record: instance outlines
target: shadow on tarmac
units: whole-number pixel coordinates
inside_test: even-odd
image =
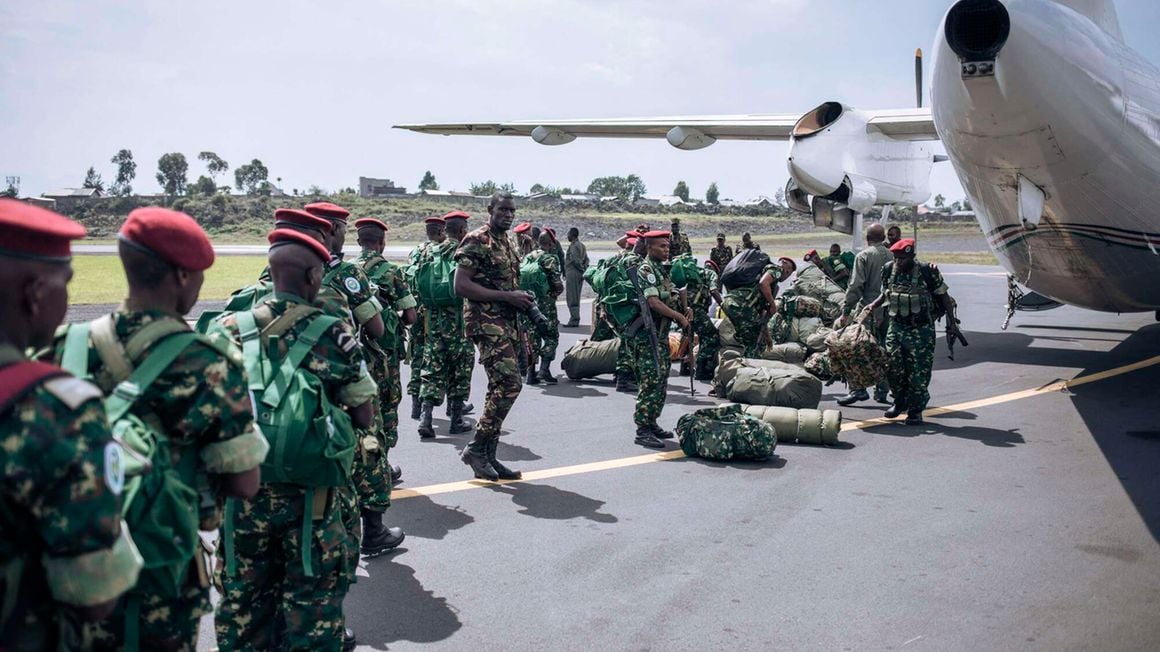
[[[531,386],[540,388],[543,394],[556,397],[568,398],[603,397],[609,395],[605,392],[602,392],[592,388],[584,386],[580,382],[568,381],[559,376],[560,382],[554,385],[542,383],[536,386]],[[528,391],[526,385],[524,391]]]
[[[447,639],[462,627],[458,615],[459,611],[444,598],[426,590],[415,576],[415,570],[391,557],[368,561],[369,577],[360,577],[350,593],[355,597],[353,603],[348,597],[348,604],[381,604],[381,596],[390,596],[390,607],[361,613],[362,617],[349,617],[360,643],[381,649],[394,642],[403,641],[430,643]],[[378,600],[368,598],[374,595]]]
[[[916,437],[922,435],[941,435],[976,441],[990,447],[1011,448],[1025,443],[1023,436],[1018,432],[1018,428],[1007,430],[974,426],[952,427],[937,421],[928,420],[923,426],[908,426],[901,423],[893,423],[869,426],[863,429],[871,434],[904,437]],[[935,417],[936,420],[955,417],[949,414]],[[973,414],[968,418],[974,418]]]
[[[725,468],[739,470],[755,471],[784,468],[787,460],[775,455],[763,461],[743,460],[734,460],[726,461],[712,460],[696,457],[684,457],[671,460],[667,463],[690,463],[717,468]]]
[[[452,507],[434,502],[430,497],[420,495],[401,500],[394,501],[386,516],[390,523],[405,523],[407,536],[438,540],[445,538],[450,532],[467,526],[475,521],[474,517],[457,506]]]
[[[969,347],[956,346],[955,351],[956,360],[947,359],[947,349],[944,338],[940,336],[936,344],[935,359],[935,370],[959,369],[981,363],[992,362],[1020,365],[1081,368],[1089,369],[1093,367],[1108,368],[1109,352],[1095,349],[1059,348],[1047,346],[1031,346],[1037,342],[1067,342],[1090,341],[1090,338],[1072,338],[1064,336],[1039,337],[1019,332],[966,332],[965,336],[970,343]]]
[[[618,523],[618,517],[600,511],[605,502],[543,484],[520,483],[518,484],[489,486],[490,491],[508,495],[516,505],[523,507],[519,513],[542,519],[563,520],[582,518],[600,523]]]

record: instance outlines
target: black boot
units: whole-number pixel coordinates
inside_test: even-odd
[[[682,361],[679,367],[679,376],[688,377],[691,373],[691,369],[690,365],[686,362]]]
[[[449,401],[449,406],[450,426],[449,430],[450,434],[459,434],[468,432],[472,430],[472,426],[463,419],[463,401],[458,400],[454,401]]]
[[[382,522],[382,513],[364,509],[361,513],[363,529],[362,538],[360,549],[361,554],[367,557],[374,557],[399,546],[406,538],[401,528],[396,527],[388,528]]]
[[[511,469],[497,460],[496,456],[498,444],[498,437],[489,439],[487,447],[488,460],[497,473],[500,480],[518,480],[522,478],[522,474],[520,471]]]
[[[343,651],[348,652],[353,651],[357,645],[357,639],[352,629],[348,627],[344,627],[343,640]]]
[[[401,466],[397,465],[390,465],[391,481],[393,485],[397,485],[403,481],[402,472]]]
[[[706,382],[711,381],[714,375],[714,366],[709,359],[705,361],[697,361],[696,367],[695,380]]]
[[[906,402],[901,399],[896,397],[895,403],[885,411],[884,416],[891,419],[895,418],[902,414],[907,409]]]
[[[525,384],[530,385],[537,385],[540,383],[535,366],[529,365],[526,374]]]
[[[489,461],[487,450],[489,440],[477,431],[473,439],[463,450],[461,454],[462,461],[471,467],[476,478],[494,482],[499,479],[499,475]]]
[[[922,410],[913,409],[908,411],[906,420],[905,421],[906,425],[923,425],[924,421],[923,417]]]
[[[410,398],[412,398],[411,415],[411,419],[416,420],[420,418],[422,404],[420,400],[418,395],[415,395]]]
[[[871,398],[865,389],[853,389],[846,395],[836,400],[837,404],[841,406],[848,406],[861,401],[867,401]]]
[[[664,442],[656,436],[650,426],[637,426],[634,443],[648,448],[661,449],[665,448]]]
[[[662,429],[658,424],[654,423],[649,426],[649,427],[653,434],[659,439],[664,440],[673,439],[675,436],[673,432]]]
[[[616,377],[616,381],[615,392],[634,393],[638,390],[629,373],[617,372]]]
[[[430,439],[435,437],[432,421],[433,404],[429,401],[424,401],[421,407],[421,418],[418,430],[419,435],[421,439]]]
[[[471,414],[475,408],[473,404],[469,403],[465,403],[462,408],[462,414],[467,415]]]
[[[879,403],[886,404],[890,404],[888,388],[883,385],[875,386],[874,395],[874,400]]]
[[[538,379],[548,384],[557,384],[557,380],[551,372],[550,367],[551,359],[541,357],[540,367],[538,374]]]

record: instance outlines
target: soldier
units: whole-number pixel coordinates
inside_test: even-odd
[[[425,347],[426,307],[420,304],[417,308],[417,321],[411,326],[411,372],[406,391],[411,398],[411,418],[417,420],[421,417],[421,403],[420,396],[423,362],[423,352]],[[425,260],[427,252],[433,247],[446,241],[445,224],[440,216],[424,218],[427,241],[416,247],[410,254],[409,280],[412,290],[417,291],[414,274],[419,264]]]
[[[815,248],[804,254],[803,261],[812,264],[822,271],[826,278],[839,285],[841,289],[845,289],[849,274],[839,256],[833,257],[822,257]],[[845,275],[839,280],[839,270],[832,265],[835,258],[841,267],[841,270]]]
[[[699,348],[693,372],[696,379],[704,381],[711,380],[717,365],[717,357],[720,347],[720,338],[718,330],[709,317],[709,310],[712,300],[719,305],[724,301],[717,288],[719,281],[714,262],[710,260],[705,262],[704,267],[698,268],[695,276],[686,277],[685,291],[687,295],[687,302],[692,314],[691,321],[693,333],[699,338]]]
[[[527,373],[526,384],[535,385],[542,381],[549,384],[557,384],[557,379],[551,374],[550,365],[555,356],[559,341],[559,321],[556,300],[564,290],[558,261],[552,251],[554,238],[546,231],[540,235],[539,248],[523,258],[521,266],[526,266],[530,263],[538,267],[546,283],[545,287],[525,288],[535,294],[536,303],[540,311],[549,321],[547,328],[539,329],[524,316],[520,318],[525,320],[525,332],[529,333],[531,353]],[[540,368],[537,372],[530,360],[539,357]]]
[[[901,239],[901,231],[899,225],[890,225],[886,232],[886,240],[885,244],[888,249],[890,248]]]
[[[196,336],[183,345],[174,337],[191,332],[184,318],[197,302],[205,272],[214,262],[214,251],[207,236],[189,215],[158,207],[134,209],[118,233],[118,251],[128,283],[128,297],[116,312],[89,323],[59,329],[52,352],[54,360],[92,380],[107,396],[148,364],[165,364],[153,382],[139,385],[129,413],[156,427],[157,434],[165,438],[163,451],[184,489],[185,512],[149,513],[147,505],[158,498],[139,493],[128,514],[145,513],[168,529],[170,537],[183,531],[182,513],[201,520],[200,530],[217,530],[220,518],[216,508],[226,498],[250,498],[258,491],[260,465],[269,449],[265,438],[254,430],[252,410],[240,352],[221,338]],[[174,568],[173,560],[142,545],[146,566],[140,581],[110,619],[86,627],[86,643],[100,649],[140,648],[193,651],[196,647],[200,617],[211,612],[209,566],[197,541],[190,541],[189,557]],[[208,495],[208,505],[203,507],[198,499],[199,487]],[[133,529],[139,544],[146,540],[144,531]],[[175,573],[179,580],[174,587],[164,574]],[[179,347],[170,355],[165,347]]]
[[[889,317],[886,346],[889,359],[888,378],[895,403],[885,413],[886,418],[894,418],[907,411],[906,425],[923,425],[922,413],[929,400],[928,387],[932,372],[936,334],[934,325],[935,301],[939,303],[946,312],[953,315],[953,307],[947,294],[948,288],[936,266],[916,260],[914,239],[907,238],[898,241],[889,249],[895,258],[884,267],[882,282],[882,294],[870,305],[872,310],[885,303]],[[948,317],[947,338],[960,334],[953,318]]]
[[[590,264],[585,245],[580,241],[578,228],[572,226],[566,235],[569,245],[564,261],[566,293],[566,302],[571,315],[567,327],[577,327],[580,323],[580,310],[583,275]]]
[[[715,263],[718,270],[723,270],[727,264],[731,261],[734,255],[733,248],[726,244],[726,237],[724,233],[718,233],[716,237],[717,245],[710,251],[709,259]],[[717,289],[720,290],[720,285]]]
[[[68,302],[67,284],[72,276],[70,242],[85,236],[83,227],[55,213],[11,199],[0,199],[0,404],[0,467],[3,479],[0,488],[0,572],[6,588],[0,595],[0,647],[13,650],[49,650],[81,647],[79,624],[107,618],[121,595],[135,585],[143,562],[121,521],[121,493],[124,482],[123,449],[112,439],[99,389],[55,367],[25,359],[24,351],[50,345],[53,331],[65,316]]]
[[[624,339],[632,365],[637,370],[639,385],[633,418],[636,426],[635,443],[648,448],[665,448],[663,440],[673,438],[673,433],[662,429],[657,422],[665,402],[670,363],[667,335],[669,320],[676,321],[682,329],[689,329],[691,311],[679,312],[674,307],[678,297],[663,263],[668,260],[670,233],[665,231],[651,231],[644,234],[642,239],[646,242],[646,256],[636,269],[639,290],[646,300],[655,331],[651,335],[642,315],[624,331]]]
[[[470,432],[471,426],[463,419],[465,403],[470,391],[471,376],[474,360],[474,351],[466,338],[462,300],[457,300],[452,306],[428,308],[426,316],[426,337],[420,394],[422,409],[418,431],[421,438],[427,439],[435,436],[432,420],[433,408],[442,404],[445,396],[449,404],[450,425],[449,432],[455,434]],[[447,241],[433,247],[427,255],[436,255],[452,259],[467,231],[468,214],[461,211],[455,211],[442,216],[446,226]]]
[[[776,264],[771,263],[763,269],[756,283],[752,286],[735,288],[728,293],[721,304],[734,328],[736,341],[744,348],[743,356],[750,358],[759,357],[761,351],[769,344],[767,324],[769,320],[777,311],[776,299],[779,283],[787,279],[796,269],[796,265],[792,259],[781,257]]]
[[[680,219],[674,216],[671,220],[671,234],[669,256],[669,260],[684,254],[691,254],[692,252],[688,236],[680,231]]]
[[[750,233],[746,232],[742,236],[742,241],[737,251],[739,252],[746,249],[752,249],[760,251],[761,249],[760,245],[752,241]]]
[[[835,243],[830,246],[829,255],[825,261],[831,271],[831,279],[844,290],[848,288],[854,256],[851,252],[843,252],[839,244]]]
[[[465,310],[466,332],[479,351],[479,362],[488,374],[488,392],[483,414],[478,423],[473,441],[465,447],[461,455],[463,461],[472,468],[475,477],[492,481],[521,478],[522,474],[505,466],[495,458],[503,421],[521,391],[517,359],[518,334],[516,318],[533,306],[533,299],[519,288],[519,258],[506,234],[515,216],[514,198],[507,191],[493,194],[488,204],[489,222],[465,236],[456,254],[457,268],[454,285],[455,293],[467,299]]]
[[[516,226],[513,230],[516,240],[518,253],[521,257],[533,251],[535,247],[535,241],[531,233],[533,229],[533,225],[529,222],[523,222]]]
[[[222,598],[216,622],[217,640],[222,649],[342,650],[344,642],[342,602],[348,587],[349,537],[343,523],[344,509],[336,489],[264,481],[254,499],[237,502],[227,534],[232,557],[221,578]],[[320,312],[311,306],[321,286],[324,267],[331,260],[330,250],[306,234],[278,228],[268,236],[271,246],[268,262],[275,291],[252,312],[262,351],[277,359],[284,359],[292,346],[304,336]],[[325,330],[297,366],[316,377],[330,400],[346,409],[354,428],[369,428],[373,423],[374,398],[378,390],[365,368],[357,337],[346,322],[339,320]],[[239,317],[250,316],[239,313],[225,315],[215,325],[237,345],[243,345]],[[227,562],[226,544],[218,547],[219,567]],[[279,331],[277,339],[268,335]]]
[[[561,271],[561,276],[563,273],[565,258],[565,253],[559,241],[555,230],[551,227],[544,227],[544,232],[551,236],[551,246],[549,252],[556,256],[558,267]],[[539,243],[538,236],[536,242]]]
[[[892,258],[890,251],[884,244],[885,231],[881,224],[874,223],[867,227],[865,238],[868,246],[857,254],[853,267],[853,273],[847,290],[842,316],[835,325],[838,329],[853,315],[859,314],[863,308],[873,303],[881,293],[883,269]],[[886,339],[886,322],[884,311],[879,307],[865,324],[871,328],[880,344],[885,345]],[[846,406],[871,398],[865,388],[852,387],[847,395],[836,400],[839,405]],[[888,386],[884,380],[875,388],[874,397],[877,402],[888,403]]]

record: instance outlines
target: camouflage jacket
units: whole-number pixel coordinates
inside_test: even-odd
[[[717,289],[718,275],[712,269],[700,267],[696,277],[688,281],[687,289],[689,306],[695,311],[706,312],[712,300],[712,295],[711,291]]]
[[[323,284],[342,295],[348,306],[356,327],[361,325],[372,319],[381,312],[382,306],[374,293],[366,273],[356,264],[343,260],[342,255],[336,255],[327,263],[324,271]]]
[[[547,278],[548,286],[548,297],[537,297],[537,301],[541,303],[545,301],[552,302],[564,291],[560,265],[556,257],[552,252],[538,249],[524,256],[524,262],[533,261],[537,262]]]
[[[670,234],[670,245],[669,258],[670,260],[678,256],[692,253],[691,247],[688,236],[683,233]]]
[[[645,298],[657,297],[672,309],[680,312],[679,296],[669,276],[668,267],[660,262],[644,256],[637,268],[637,272],[641,290]],[[666,333],[668,321],[654,311],[653,319],[660,333]]]
[[[718,265],[721,271],[723,271],[726,265],[731,261],[734,256],[734,251],[732,247],[728,245],[723,245],[723,246],[711,248],[710,259]]]
[[[396,352],[401,355],[405,353],[405,342],[403,326],[398,313],[404,310],[416,308],[418,304],[408,285],[402,268],[387,260],[379,253],[365,248],[356,262],[368,277],[375,295],[383,307],[381,312],[384,321],[385,333],[379,342],[385,350]]]
[[[458,265],[457,273],[465,273],[476,283],[486,288],[503,291],[519,290],[519,256],[506,235],[494,236],[488,223],[464,236],[456,252],[455,259]],[[469,335],[482,326],[489,325],[514,329],[515,308],[504,302],[478,302],[468,300],[464,310],[467,331]]]

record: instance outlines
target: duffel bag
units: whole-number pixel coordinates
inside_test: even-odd
[[[726,387],[725,397],[731,401],[746,404],[780,406],[796,408],[817,408],[820,402],[822,393],[822,384],[820,380],[801,368],[743,367],[737,371],[733,379]]]
[[[745,407],[746,413],[772,426],[777,435],[778,442],[823,445],[837,445],[842,419],[841,412],[837,410],[795,409],[784,407],[772,407],[754,405]]]
[[[777,435],[771,425],[745,413],[740,405],[706,408],[682,416],[679,420],[675,431],[685,455],[714,460],[763,460],[772,456],[777,442]]]
[[[619,339],[615,338],[610,340],[600,341],[583,340],[572,346],[565,354],[561,362],[561,367],[569,378],[575,380],[592,378],[602,374],[613,374],[615,370]]]
[[[799,343],[791,342],[790,343],[776,344],[770,347],[761,353],[762,360],[777,361],[790,364],[799,365],[804,363],[808,352],[805,346]]]
[[[885,349],[879,344],[871,328],[864,325],[868,316],[864,313],[853,323],[838,331],[827,335],[826,340],[832,372],[845,378],[850,387],[863,388],[873,386],[885,379],[888,365],[888,356]]]

